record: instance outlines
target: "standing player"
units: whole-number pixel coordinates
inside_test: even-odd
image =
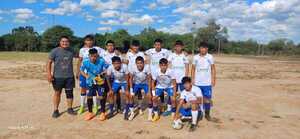
[[[152,88],[156,90],[152,90],[153,96],[153,104],[154,116],[152,120],[152,121],[156,121],[159,120],[158,105],[158,97],[159,97],[165,94],[163,93],[166,92],[168,97],[172,98],[171,99],[172,108],[171,109],[172,114],[172,118],[174,117],[176,110],[176,80],[174,74],[172,70],[168,68],[168,60],[164,58],[162,58],[159,62],[159,68],[152,76],[153,80],[152,81]]]
[[[207,43],[203,42],[201,42],[199,46],[199,54],[194,56],[192,66],[192,76],[194,85],[198,86],[201,90],[203,94],[205,117],[208,121],[211,121],[210,110],[212,102],[212,87],[214,87],[216,82],[216,70],[213,57],[211,54],[208,54],[208,47]]]
[[[148,61],[150,62],[150,70],[152,75],[154,75],[157,70],[159,67],[159,60],[163,58],[168,59],[169,56],[171,52],[169,50],[162,48],[163,42],[161,39],[156,39],[154,42],[154,48],[152,48],[146,51],[145,53],[148,57]],[[164,95],[162,95],[161,98],[160,97],[162,103],[164,103]],[[171,103],[170,101],[170,97],[168,100],[169,107]],[[171,110],[169,109],[168,109],[169,111]]]
[[[152,97],[150,92],[151,78],[151,74],[148,65],[145,65],[145,62],[143,57],[142,56],[138,56],[135,61],[136,65],[135,67],[132,67],[132,69],[129,69],[130,73],[129,85],[130,87],[130,96],[129,100],[131,105],[133,105],[133,98],[135,95],[136,94],[140,92],[144,92],[147,96],[148,106],[148,112],[149,110],[148,116],[148,120],[151,121],[152,119]],[[135,117],[134,116],[133,108],[130,108],[130,113],[129,120],[131,120]],[[141,106],[140,109],[141,111]]]
[[[125,60],[125,63],[128,64],[128,69],[135,69],[136,67],[136,59],[139,55],[140,56],[144,59],[145,59],[145,57],[144,53],[139,51],[140,43],[138,40],[133,40],[131,43],[130,50],[127,52]],[[141,92],[138,92],[139,105],[138,104],[139,109],[139,113],[142,114],[141,106],[142,104],[142,96]]]
[[[109,108],[110,110],[109,117],[111,117],[113,116],[114,108],[114,103],[116,100],[117,95],[121,93],[125,93],[126,98],[125,98],[127,106],[125,107],[127,108],[132,107],[134,106],[129,106],[128,100],[129,94],[128,81],[129,83],[129,73],[127,67],[127,65],[123,64],[122,63],[121,58],[117,56],[113,56],[115,57],[112,57],[112,64],[107,70],[107,76],[109,91],[108,95],[109,101]],[[121,103],[117,103],[117,112],[121,112]],[[127,119],[127,115],[125,115],[126,120]]]
[[[99,47],[95,46],[94,45],[94,39],[93,35],[86,35],[84,38],[84,45],[79,51],[79,59],[77,65],[77,71],[76,76],[77,80],[79,77],[79,85],[81,89],[80,92],[81,92],[80,103],[80,107],[78,111],[78,114],[82,114],[84,111],[84,106],[86,98],[87,89],[88,87],[86,83],[86,78],[81,74],[80,73],[80,67],[82,66],[82,62],[86,60],[89,60],[89,50],[93,48],[95,48],[97,51],[99,56],[103,56],[105,50]],[[98,110],[97,101],[97,99],[95,95],[93,98],[94,103],[93,112],[96,114]]]
[[[115,45],[114,41],[110,40],[108,40],[105,45],[106,45],[106,50],[103,55],[103,57],[105,60],[107,64],[112,65],[112,57],[116,56],[120,56],[119,55],[115,50]]]
[[[89,90],[87,94],[87,101],[88,109],[89,113],[86,115],[85,120],[91,120],[95,115],[92,111],[93,101],[93,97],[97,95],[97,92],[99,97],[103,99],[105,88],[104,83],[105,85],[104,71],[107,66],[103,58],[99,56],[96,49],[94,48],[93,48],[89,50],[89,60],[84,60],[80,69],[81,74],[86,78],[86,83],[88,87]],[[103,119],[105,115],[103,111],[100,115],[100,120],[104,120]]]
[[[170,55],[168,59],[169,63],[170,61],[171,68],[175,74],[174,75],[176,79],[177,87],[177,93],[182,92],[184,88],[182,83],[181,82],[181,81],[184,76],[188,76],[189,70],[189,62],[186,54],[184,54],[183,50],[183,46],[184,46],[183,42],[179,40],[176,40],[174,48],[175,48],[175,52]],[[166,116],[170,114],[171,113],[170,108],[171,110],[171,106],[172,105],[168,104],[168,108],[166,112],[163,113],[164,116]]]

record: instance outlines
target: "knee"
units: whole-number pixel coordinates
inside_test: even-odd
[[[192,110],[198,110],[198,107],[200,107],[196,104],[192,104],[191,106]]]
[[[69,99],[73,99],[73,89],[67,89],[65,90],[66,96],[66,98]]]

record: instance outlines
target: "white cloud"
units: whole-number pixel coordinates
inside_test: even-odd
[[[112,28],[110,27],[98,27],[97,30],[100,31],[107,31],[107,32],[112,30]]]
[[[41,13],[56,15],[74,15],[72,14],[77,13],[81,11],[81,8],[79,4],[77,3],[72,2],[67,0],[68,1],[63,1],[59,3],[59,7],[57,8],[47,8]]]
[[[110,20],[112,19],[105,21],[101,21],[98,23],[105,25],[120,25],[120,21],[116,20]]]
[[[135,0],[112,0],[108,1],[94,0],[81,0],[80,3],[80,5],[85,6],[90,6],[99,11],[102,11],[108,9],[112,10],[117,9],[125,9],[129,7],[133,2]]]
[[[45,3],[53,3],[57,1],[60,1],[58,0],[44,0]]]
[[[144,15],[140,17],[129,17],[128,20],[123,24],[128,25],[136,25],[134,24],[141,25],[148,25],[154,22],[154,21],[153,17],[147,14]]]
[[[109,11],[105,11],[101,13],[101,17],[104,18],[117,17],[121,14],[117,11],[111,10],[107,10]]]
[[[149,9],[155,9],[157,6],[157,4],[155,3],[150,3],[148,6]]]
[[[191,0],[157,0],[157,2],[163,4],[164,5],[168,5],[173,3],[178,4],[182,4],[187,2]]]
[[[10,11],[15,14],[15,17],[14,22],[23,23],[24,23],[33,18],[35,18],[35,16],[32,10],[27,8],[18,8],[20,9],[15,9]]]
[[[24,3],[29,3],[27,4],[35,3],[38,1],[36,0],[24,0]]]

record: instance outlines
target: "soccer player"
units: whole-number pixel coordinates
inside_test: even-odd
[[[189,129],[190,131],[194,131],[196,128],[197,123],[198,119],[198,113],[199,107],[202,103],[202,93],[200,89],[196,86],[193,85],[190,77],[183,77],[182,80],[183,86],[184,84],[184,89],[180,94],[179,104],[177,105],[176,114],[174,120],[175,124],[177,122],[181,123],[180,116],[192,116],[192,123]]]
[[[173,53],[169,56],[168,60],[171,66],[170,66],[174,73],[177,73],[173,75],[176,77],[177,88],[177,94],[183,90],[184,88],[182,83],[181,82],[181,81],[184,76],[188,76],[189,70],[189,62],[187,56],[183,51],[184,44],[183,43],[181,40],[177,40],[175,43],[174,49],[174,53]],[[171,106],[172,105],[168,104],[167,109],[168,110],[164,112],[163,115],[166,116],[170,114],[171,114]]]
[[[57,119],[60,115],[58,108],[60,103],[62,88],[63,90],[64,87],[67,100],[68,110],[67,109],[68,114],[72,115],[76,115],[72,107],[73,101],[73,89],[75,86],[75,82],[73,68],[73,57],[75,57],[75,53],[74,52],[70,47],[70,39],[66,36],[62,36],[61,38],[60,36],[58,47],[55,48],[51,50],[48,61],[46,67],[48,82],[52,84],[55,92],[53,95],[54,113],[53,111],[52,117]],[[52,64],[54,63],[53,74],[52,71]]]
[[[105,85],[104,71],[107,67],[108,66],[105,62],[105,60],[101,57],[99,57],[97,50],[94,48],[93,48],[89,50],[89,59],[84,61],[83,61],[82,65],[80,69],[81,75],[85,77],[86,79],[86,83],[88,87],[89,90],[87,94],[87,99],[88,111],[89,111],[85,118],[85,120],[91,120],[95,115],[92,110],[93,102],[93,97],[97,95],[95,94],[98,93],[98,96],[102,99],[103,99],[105,88],[104,83]],[[100,118],[101,122],[104,118],[105,120],[105,114],[102,110],[102,113],[100,114]]]
[[[148,120],[151,121],[152,119],[152,98],[150,89],[151,85],[151,74],[148,65],[145,65],[145,62],[143,57],[142,56],[138,56],[135,61],[136,65],[135,67],[132,67],[132,69],[129,69],[130,75],[129,83],[130,89],[130,95],[129,99],[130,105],[131,107],[133,104],[133,98],[136,94],[140,92],[144,92],[145,95],[146,93],[148,104],[148,112],[149,110],[148,116]],[[133,108],[130,108],[130,113],[129,120],[132,120],[134,117],[134,112]],[[140,109],[141,111],[141,106]]]
[[[112,57],[112,64],[107,70],[107,76],[109,91],[108,95],[109,101],[109,108],[110,110],[109,117],[111,117],[113,116],[114,108],[114,102],[116,99],[116,97],[118,94],[125,93],[126,107],[126,109],[133,106],[129,105],[128,96],[129,98],[129,91],[128,84],[127,84],[129,81],[129,73],[126,64],[122,64],[121,58],[117,56],[113,56],[115,57]],[[121,112],[121,103],[117,103],[117,112]],[[126,111],[124,117],[126,120],[128,116],[127,114],[126,116]]]
[[[103,55],[103,57],[105,60],[107,64],[112,65],[112,57],[117,56],[119,56],[119,52],[118,54],[115,50],[115,45],[114,41],[110,40],[109,39],[106,43],[106,50]]]
[[[203,105],[205,113],[205,118],[209,121],[211,121],[210,111],[212,102],[212,87],[214,87],[216,83],[216,70],[213,57],[211,54],[208,54],[208,47],[207,43],[203,42],[201,42],[199,46],[199,54],[195,55],[193,59],[192,66],[192,78],[194,85],[198,86],[201,90],[202,91],[204,104]]]
[[[79,50],[79,59],[77,65],[77,71],[76,76],[77,80],[79,77],[79,85],[81,89],[80,90],[81,94],[80,101],[80,107],[78,111],[77,112],[78,114],[82,114],[84,111],[84,106],[86,98],[87,89],[88,87],[86,83],[86,78],[81,74],[80,73],[80,67],[82,66],[82,62],[85,60],[89,60],[89,50],[93,48],[95,48],[97,51],[99,56],[103,56],[105,51],[105,50],[99,47],[95,46],[94,45],[94,36],[92,35],[86,35],[84,38],[84,43],[83,47]],[[95,95],[93,98],[94,103],[93,112],[96,114],[98,110],[97,101],[97,99]]]
[[[154,90],[152,90],[153,100],[153,106],[154,116],[152,120],[153,121],[155,121],[159,120],[158,105],[158,98],[163,95],[165,91],[167,94],[167,96],[171,98],[171,102],[172,108],[171,107],[172,117],[174,117],[176,110],[176,80],[174,74],[172,70],[168,68],[168,60],[164,58],[162,58],[159,62],[159,68],[152,76],[152,89],[156,89]]]

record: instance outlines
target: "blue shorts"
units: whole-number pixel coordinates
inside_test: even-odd
[[[86,78],[82,75],[80,73],[79,78],[79,86],[82,88],[88,88],[88,86],[86,82]]]
[[[105,89],[105,85],[100,85],[102,86],[98,85],[94,85],[90,87],[88,87],[89,91],[88,90],[87,96],[91,97],[92,96],[96,96],[96,93],[98,93],[98,96],[104,96]]]
[[[119,90],[125,90],[127,87],[127,83],[119,83],[113,82],[112,85],[112,89],[114,93],[115,94],[119,92]]]
[[[187,116],[185,117],[189,116],[192,116],[192,112],[191,114],[192,109],[190,108],[180,108],[179,113],[183,116]]]
[[[184,90],[184,86],[183,83],[177,83],[177,85],[176,90],[180,92],[182,92]]]
[[[173,96],[174,95],[173,88],[163,88],[165,89],[161,88],[156,88],[155,92],[155,96],[161,96],[165,93],[163,92],[167,92],[168,97],[169,96]]]
[[[149,90],[148,85],[149,84],[134,84],[133,87],[133,91],[135,94],[142,90],[144,90],[145,94],[147,94]]]
[[[213,98],[212,97],[212,86],[197,86],[201,89],[203,97],[209,99]]]

